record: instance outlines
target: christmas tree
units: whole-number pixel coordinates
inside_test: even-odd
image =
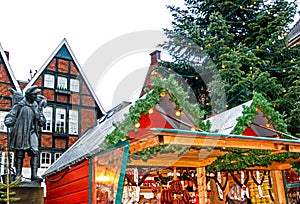
[[[296,12],[296,3],[282,0],[267,1],[261,0],[235,0],[231,1],[209,0],[196,1],[186,0],[183,7],[168,6],[174,18],[172,23],[173,29],[163,29],[170,40],[161,45],[174,58],[174,62],[161,63],[159,69],[162,75],[172,73],[184,79],[189,84],[197,98],[207,112],[207,115],[214,114],[252,99],[254,91],[260,93],[269,101],[273,103],[275,108],[284,115],[290,132],[295,135],[300,132],[299,125],[299,85],[299,52],[299,46],[288,47],[288,34]]]

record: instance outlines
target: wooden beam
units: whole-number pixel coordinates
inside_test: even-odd
[[[164,134],[163,139],[161,144],[168,145],[197,146],[203,147],[222,148],[229,148],[250,149],[271,150],[277,150],[277,146],[275,147],[274,143],[267,142],[263,141],[248,141],[244,139],[236,139],[232,138],[220,139],[215,139],[204,137],[186,137],[171,135],[165,135]]]
[[[275,194],[274,197],[275,200],[274,201],[275,204],[283,204],[287,203],[285,193],[284,184],[283,179],[282,172],[281,170],[277,170],[275,171],[271,171],[271,175],[273,184],[272,190],[274,193]]]
[[[298,146],[290,145],[289,148],[290,153],[291,152],[300,153],[300,146]]]

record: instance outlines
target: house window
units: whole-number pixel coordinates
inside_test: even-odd
[[[70,79],[70,91],[77,92],[79,92],[79,80],[77,79]]]
[[[54,75],[46,74],[44,76],[44,87],[50,88],[54,88]]]
[[[0,111],[0,132],[7,132],[7,128],[4,123],[5,116],[9,113],[8,112],[2,111]]]
[[[55,153],[54,156],[54,161],[55,161],[63,154],[61,153]]]
[[[69,134],[78,134],[78,111],[76,110],[70,110],[69,113]]]
[[[51,164],[51,153],[47,152],[41,152],[40,159],[40,167],[42,168],[46,168],[50,166]]]
[[[52,132],[52,119],[53,111],[52,107],[49,107],[49,106],[43,109],[43,111],[44,115],[46,119],[46,123],[44,127],[43,126],[43,131],[48,132]]]
[[[55,127],[55,131],[56,133],[60,133],[64,134],[66,129],[65,130],[66,122],[66,109],[61,108],[57,108],[56,110]]]
[[[67,90],[67,78],[65,77],[58,76],[57,81],[57,89],[66,90]]]
[[[0,174],[2,175],[6,174],[6,162],[7,164],[6,152],[1,152],[0,157],[1,155],[0,160]],[[11,161],[14,161],[14,153],[11,152],[10,155],[9,160],[11,169],[13,166],[13,162]]]

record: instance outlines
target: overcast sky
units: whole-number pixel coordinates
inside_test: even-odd
[[[66,38],[79,63],[83,67],[93,55],[107,44],[115,42],[123,36],[131,33],[148,30],[153,31],[162,31],[162,28],[170,28],[172,19],[170,12],[166,7],[166,5],[175,3],[171,0],[126,0],[114,0],[110,1],[92,0],[85,1],[73,0],[65,0],[61,1],[57,0],[48,1],[32,0],[20,1],[22,0],[11,0],[7,1],[1,1],[1,21],[0,42],[4,50],[10,51],[10,64],[18,80],[26,80],[30,77],[29,70],[38,70],[48,58],[64,38]],[[121,73],[119,79],[115,79],[113,74],[108,71],[114,69],[110,67],[108,70],[106,67],[105,77],[101,76],[101,79],[95,88],[100,101],[106,110],[117,104],[121,100],[125,100],[130,96],[115,97],[121,95],[115,91],[108,92],[107,87],[114,86],[115,90],[119,85],[116,81],[125,79],[126,73]],[[124,61],[131,65],[135,63],[138,70],[142,67],[148,67],[150,62],[149,54],[151,49],[148,49],[147,45],[144,51],[139,51],[129,50],[130,53],[121,53],[121,57],[110,63],[116,65],[115,71],[121,67],[124,72]],[[176,0],[176,5],[181,5]],[[135,74],[140,76],[141,72]]]

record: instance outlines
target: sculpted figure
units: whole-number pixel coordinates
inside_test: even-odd
[[[26,151],[29,157],[30,155],[31,177],[31,181],[40,181],[43,179],[37,175],[37,171],[39,166],[39,151],[38,132],[38,128],[43,126],[46,121],[45,117],[43,114],[42,108],[46,106],[47,102],[46,98],[44,96],[38,95],[39,90],[37,86],[32,86],[25,91],[25,97],[20,96],[20,93],[10,89],[13,94],[13,106],[9,113],[5,117],[4,122],[7,127],[11,129],[9,141],[10,149],[15,151],[15,156],[14,165],[16,169],[16,175],[17,177],[22,175],[22,168]]]

